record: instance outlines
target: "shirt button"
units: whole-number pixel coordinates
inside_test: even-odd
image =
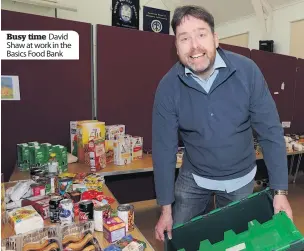
[[[212,114],[211,112],[211,116],[214,116],[213,112]]]

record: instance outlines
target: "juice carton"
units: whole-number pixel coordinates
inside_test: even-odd
[[[44,149],[42,147],[38,146],[31,146],[29,147],[30,155],[30,167],[38,167],[43,166],[46,162],[45,163],[45,158]]]
[[[52,152],[56,154],[56,159],[58,162],[58,168],[59,168],[58,172],[60,173],[67,172],[68,170],[67,150],[67,148],[61,145],[55,145],[53,146],[52,147]]]
[[[142,159],[143,155],[143,137],[137,136],[133,136],[132,139],[132,160]]]
[[[106,127],[106,140],[114,140],[118,137],[116,136],[125,135],[125,125],[109,125],[107,126]]]
[[[29,170],[30,162],[30,158],[29,147],[27,143],[23,143],[21,144],[17,144],[17,165],[20,170],[24,171]]]
[[[77,155],[78,158],[80,163],[84,163],[85,161],[85,154],[88,153],[88,145],[89,141],[94,140],[105,140],[105,123],[103,122],[85,122],[87,123],[82,123],[77,126],[77,137],[78,142],[77,147],[78,154]]]
[[[131,143],[132,137],[129,135],[120,135],[114,143],[114,164],[117,165],[123,165],[130,164],[132,159],[132,152]]]
[[[39,146],[39,143],[36,141],[32,141],[34,142],[28,142],[28,145],[31,146]]]
[[[49,161],[50,153],[50,152],[52,148],[52,144],[48,143],[43,143],[39,146],[43,149],[45,159],[45,163],[47,163]]]

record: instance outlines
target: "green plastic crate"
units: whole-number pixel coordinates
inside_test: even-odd
[[[231,230],[225,232],[224,236],[224,240],[213,245],[207,240],[201,242],[200,245],[199,251],[221,251],[225,250],[230,251],[242,251],[240,250],[252,251],[281,250],[279,251],[288,250],[296,250],[296,248],[304,248],[304,238],[288,217],[285,212],[281,212],[273,216],[272,220],[269,221],[262,224],[255,220],[248,223],[248,230],[244,232],[237,235]]]
[[[231,236],[240,236],[248,230],[248,223],[257,225],[256,223],[262,224],[263,226],[273,219],[274,214],[273,203],[273,198],[269,189],[266,189],[260,192],[254,193],[247,197],[239,201],[234,202],[222,208],[214,210],[207,214],[196,217],[184,224],[174,226],[172,232],[172,240],[168,239],[167,235],[165,235],[164,251],[200,251],[227,250],[225,249],[212,249],[212,246],[222,242],[223,240],[227,241],[227,234]],[[289,243],[291,248],[290,251],[300,251],[304,250],[304,242],[291,242]],[[211,248],[200,249],[200,244],[204,245],[203,242],[211,244]],[[270,251],[277,250],[282,251],[286,249],[269,249]],[[256,249],[259,250],[269,250],[267,249]],[[295,227],[291,222],[291,227]],[[303,238],[300,236],[299,240]]]

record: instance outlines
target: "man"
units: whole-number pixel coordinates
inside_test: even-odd
[[[157,201],[162,207],[162,213],[155,229],[155,235],[158,240],[164,240],[164,231],[168,232],[168,237],[172,238],[172,225],[186,222],[198,215],[203,213],[212,195],[216,194],[216,207],[222,207],[233,201],[246,197],[253,192],[254,180],[256,172],[256,159],[253,141],[253,128],[257,133],[259,142],[263,149],[264,157],[269,172],[270,187],[275,193],[273,206],[275,213],[284,210],[292,220],[292,211],[286,196],[288,187],[288,174],[286,148],[282,128],[276,107],[260,70],[252,60],[237,54],[220,49],[218,37],[214,30],[214,20],[211,14],[202,8],[194,6],[184,6],[176,9],[171,24],[176,37],[176,45],[179,61],[163,78],[159,84],[156,92],[153,110],[153,144],[152,148]],[[176,156],[178,145],[178,132],[185,146],[184,161],[175,184]]]

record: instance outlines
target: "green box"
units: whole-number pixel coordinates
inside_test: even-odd
[[[241,233],[237,235],[234,231],[230,230],[224,233],[224,240],[213,245],[207,240],[201,242],[200,245],[199,251],[203,251],[208,250],[208,251],[235,250],[257,251],[261,250],[300,250],[304,250],[304,238],[299,231],[288,217],[285,212],[280,212],[272,217],[272,219],[264,223],[265,224],[261,224],[256,220],[250,221],[248,224],[248,230]]]
[[[39,142],[35,141],[31,142],[28,142],[28,145],[31,146],[39,146]]]
[[[45,160],[45,156],[43,148],[39,146],[31,146],[29,147],[30,151],[30,167],[39,167],[44,165],[45,164],[46,164]]]
[[[60,173],[67,172],[68,170],[68,165],[67,152],[67,148],[61,145],[56,145],[52,146],[52,152],[56,154],[56,158],[58,162],[59,166],[59,168],[58,172]]]
[[[30,164],[30,158],[29,147],[27,143],[23,143],[21,144],[17,144],[17,165],[18,167],[21,171],[25,171],[29,170]]]
[[[39,146],[43,149],[45,161],[46,164],[48,162],[50,157],[50,153],[52,149],[52,144],[48,143],[43,143]]]
[[[284,215],[274,217],[273,200],[273,196],[268,188],[260,192],[254,193],[240,201],[236,201],[222,208],[214,210],[207,214],[196,217],[184,224],[173,226],[172,235],[172,240],[168,239],[167,234],[165,234],[165,251],[203,251],[226,250],[225,246],[240,244],[238,241],[247,237],[256,244],[254,248],[261,247],[255,250],[269,250],[273,251],[278,250],[282,251],[284,250],[297,251],[304,250],[304,243],[303,238],[291,221],[287,219],[284,219]],[[274,229],[279,223],[283,224],[288,238],[282,239],[283,246],[279,247],[272,244],[279,244],[278,236]],[[258,233],[264,228],[264,234],[268,238],[263,238]],[[239,249],[235,248],[230,250],[253,250],[251,249]],[[250,227],[248,231],[248,225],[255,225],[254,229]],[[267,249],[267,245],[272,248]]]

